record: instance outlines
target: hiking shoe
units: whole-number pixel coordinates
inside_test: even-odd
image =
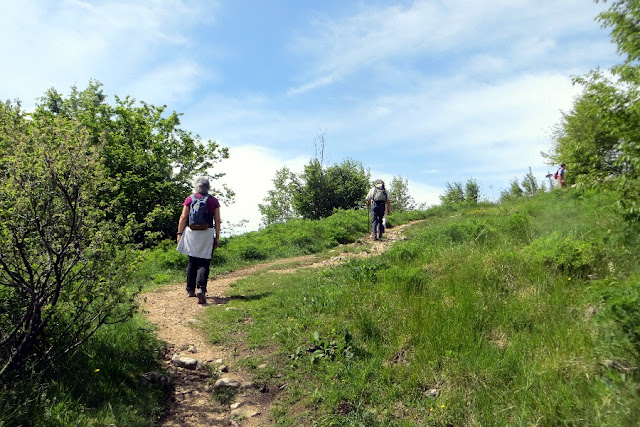
[[[206,298],[205,293],[202,289],[198,288],[196,292],[196,295],[198,299],[198,304],[205,304],[206,302]]]
[[[372,240],[377,240],[377,238],[375,234],[372,234],[371,237]]]
[[[187,289],[187,297],[196,297],[196,293],[195,292],[193,289]]]

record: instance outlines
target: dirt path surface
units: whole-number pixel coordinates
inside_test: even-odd
[[[370,249],[357,252],[345,252],[326,260],[320,261],[314,256],[305,256],[280,260],[254,266],[216,277],[208,283],[207,303],[199,305],[194,298],[186,298],[185,283],[169,285],[144,294],[142,301],[143,314],[158,327],[157,336],[167,342],[169,350],[165,358],[166,367],[171,376],[174,389],[170,405],[164,418],[158,425],[168,427],[233,426],[266,426],[272,424],[269,419],[270,406],[276,396],[276,391],[259,390],[253,383],[249,374],[234,366],[233,361],[244,356],[235,349],[208,342],[201,331],[195,326],[205,311],[214,305],[222,309],[228,300],[226,295],[233,282],[256,273],[273,270],[283,273],[294,272],[301,268],[320,268],[338,264],[351,257],[365,257],[382,253],[395,241],[402,239],[402,230],[410,224],[405,224],[387,230],[383,239],[378,241],[363,240],[346,246],[354,247],[368,245]],[[224,404],[213,398],[213,391],[219,387],[229,387],[234,389],[232,401]],[[214,383],[211,372],[211,367],[218,372],[218,381]],[[283,265],[296,265],[283,269]]]

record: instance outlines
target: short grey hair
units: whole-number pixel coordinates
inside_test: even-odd
[[[208,177],[204,176],[197,176],[193,181],[193,189],[195,193],[206,194],[207,194],[210,188],[210,182]]]

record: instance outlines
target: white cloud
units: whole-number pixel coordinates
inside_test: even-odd
[[[223,172],[227,175],[220,180],[221,185],[226,183],[236,194],[235,204],[221,207],[221,217],[223,224],[222,234],[226,234],[229,230],[224,230],[224,224],[237,224],[244,220],[248,221],[244,227],[234,231],[239,232],[253,231],[258,229],[262,220],[258,205],[266,197],[269,190],[273,189],[273,179],[277,170],[285,166],[297,173],[301,172],[304,165],[308,162],[308,158],[295,158],[287,159],[280,156],[278,152],[260,146],[249,145],[229,148],[230,157],[214,169],[216,173]]]
[[[188,48],[189,42],[184,27],[202,22],[211,22],[217,3],[186,2],[178,0],[154,0],[146,2],[115,1],[94,3],[68,0],[53,2],[27,0],[18,2],[4,2],[0,16],[0,38],[3,42],[3,68],[0,72],[0,93],[11,98],[19,97],[27,103],[42,95],[47,88],[54,87],[65,94],[74,83],[83,88],[91,78],[99,80],[107,86],[121,89],[129,84],[134,74],[140,78],[145,73],[155,77],[167,73],[167,68],[176,66],[174,50]],[[165,79],[166,84],[179,88],[185,86],[185,90],[192,90],[191,85],[171,79],[184,78],[188,83],[193,77],[193,73],[177,73]],[[186,60],[186,65],[177,65],[178,70],[194,66]],[[134,97],[141,99],[137,92]]]
[[[199,81],[202,80],[203,71],[199,65],[190,60],[164,64],[147,72],[145,72],[136,80],[125,86],[124,93],[135,93],[137,98],[152,104],[161,105],[169,105],[182,104],[187,102],[189,97],[198,87]]]
[[[538,2],[506,0],[487,2],[472,1],[438,2],[423,0],[413,2],[407,6],[392,5],[382,8],[363,7],[358,14],[341,19],[318,17],[307,32],[299,35],[291,44],[291,50],[303,58],[308,58],[308,66],[301,77],[302,83],[289,90],[289,94],[299,94],[341,81],[357,71],[400,58],[410,58],[410,65],[419,57],[472,53],[495,58],[495,51],[509,52],[509,57],[491,65],[526,66],[533,65],[552,50],[558,48],[557,41],[568,33],[578,35],[598,26],[592,20],[600,9],[593,5],[585,5],[583,0],[566,0],[562,2],[549,2],[542,5]]]

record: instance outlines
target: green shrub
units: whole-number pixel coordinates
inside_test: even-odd
[[[608,304],[609,308],[617,321],[619,323],[631,342],[640,354],[640,277],[636,276],[629,280],[630,286],[617,286],[608,288],[603,294],[604,299]]]
[[[536,262],[542,262],[548,267],[569,276],[584,277],[596,271],[600,265],[603,253],[602,249],[595,243],[574,238],[569,236],[563,237],[558,233],[554,233],[536,238],[526,249],[527,254]]]

